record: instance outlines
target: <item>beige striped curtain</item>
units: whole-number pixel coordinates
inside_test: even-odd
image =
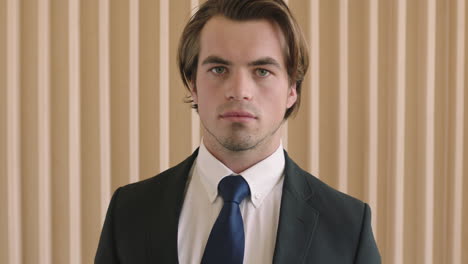
[[[0,0],[0,263],[92,263],[110,196],[118,186],[150,177],[182,160],[196,148],[201,137],[198,117],[183,100],[186,92],[178,75],[175,59],[177,44],[182,28],[199,2],[192,0]],[[373,226],[384,263],[468,264],[468,132],[468,93],[467,89],[468,61],[467,19],[468,5],[465,0],[289,0],[289,5],[304,30],[310,45],[311,65],[304,87],[302,108],[296,118],[289,120],[282,139],[292,157],[302,166],[332,186],[368,202],[373,209]]]

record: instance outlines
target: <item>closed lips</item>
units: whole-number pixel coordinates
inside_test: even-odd
[[[235,111],[231,112],[227,112],[221,115],[222,118],[235,117],[253,118],[255,118],[255,116],[247,112],[242,112]]]

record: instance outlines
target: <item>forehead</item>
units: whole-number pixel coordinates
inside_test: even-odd
[[[218,56],[229,59],[241,61],[248,60],[254,60],[260,57],[271,57],[284,64],[285,37],[277,23],[264,19],[241,21],[237,21],[229,19],[223,16],[215,16],[207,21],[200,34],[200,51],[199,55],[200,61],[209,56]]]

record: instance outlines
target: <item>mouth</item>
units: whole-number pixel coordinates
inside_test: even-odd
[[[243,111],[229,111],[221,114],[220,117],[222,119],[237,122],[244,122],[251,121],[257,119],[257,117],[251,113]]]

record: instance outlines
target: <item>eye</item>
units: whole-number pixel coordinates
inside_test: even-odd
[[[216,74],[219,75],[224,74],[226,72],[226,68],[225,67],[217,66],[219,67],[215,67],[209,70],[211,71],[211,72]]]
[[[265,69],[256,69],[256,74],[261,77],[266,77],[270,75],[270,71],[269,71]]]

